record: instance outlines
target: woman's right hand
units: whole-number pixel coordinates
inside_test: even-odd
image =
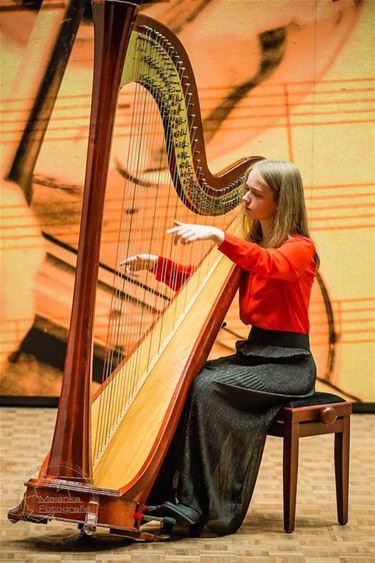
[[[127,258],[121,261],[120,264],[121,266],[125,266],[125,273],[131,275],[140,270],[146,270],[150,271],[157,263],[158,259],[158,255],[148,254],[137,254]]]

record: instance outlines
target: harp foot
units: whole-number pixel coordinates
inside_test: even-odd
[[[81,532],[87,535],[92,535],[96,531],[98,518],[99,508],[99,502],[95,500],[91,500],[88,504],[87,510],[85,518],[85,522],[82,528]]]
[[[31,514],[24,512],[24,501],[20,501],[22,502],[16,507],[8,512],[8,520],[14,524],[20,521],[20,520],[25,521],[30,521],[28,522],[47,524],[49,519],[45,518],[36,516],[35,517]]]
[[[22,519],[22,514],[23,500],[18,506],[8,512],[8,519],[11,523],[15,524],[16,523],[21,519]]]

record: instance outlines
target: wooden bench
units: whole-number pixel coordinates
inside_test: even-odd
[[[295,399],[282,408],[268,431],[269,435],[283,437],[283,491],[284,513],[284,530],[288,533],[294,532],[295,520],[298,466],[299,437],[304,437],[335,433],[334,455],[338,522],[342,525],[346,524],[348,520],[349,451],[350,431],[350,416],[352,412],[352,404],[338,396],[328,393],[321,393],[317,392],[312,397],[305,399]]]

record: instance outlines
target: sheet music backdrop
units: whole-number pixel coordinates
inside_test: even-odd
[[[294,161],[302,171],[311,233],[321,258],[320,278],[313,290],[310,314],[312,348],[318,365],[319,389],[337,391],[356,401],[374,402],[375,221],[374,140],[374,2],[354,0],[293,2],[276,0],[247,2],[243,0],[192,0],[184,3],[175,0],[147,5],[141,11],[167,25],[182,40],[192,63],[199,91],[209,163],[213,172],[244,156],[255,154]],[[2,181],[2,244],[1,395],[5,397],[58,397],[60,388],[73,287],[91,96],[93,39],[88,7],[80,0],[56,4],[46,1],[32,9],[10,0],[2,3],[2,153],[4,157],[3,178],[18,170]],[[155,116],[155,104],[151,101],[140,138],[153,123],[153,141],[140,150],[138,176],[134,179],[125,159],[137,104],[132,84],[119,94],[104,216],[94,334],[94,387],[101,380],[106,344],[116,350],[120,359],[127,352],[119,334],[108,336],[107,323],[121,313],[130,328],[127,346],[133,346],[153,321],[154,310],[170,300],[171,290],[157,286],[151,274],[143,273],[125,287],[129,299],[126,313],[121,312],[110,291],[114,276],[121,274],[116,253],[121,220],[138,221],[139,234],[127,250],[128,256],[138,252],[162,253],[161,232],[169,225],[167,216],[155,209],[155,185],[161,186],[168,170],[162,138],[162,125]],[[240,324],[235,300],[213,348],[211,358],[232,353],[235,341],[247,336],[249,328]],[[190,254],[178,247],[175,258],[181,263],[197,265],[205,248]],[[70,9],[77,29],[60,26]],[[178,217],[189,222],[192,213],[181,204]],[[152,237],[146,227],[155,217],[157,228]],[[168,188],[161,194],[168,210]],[[131,194],[126,186],[134,180]],[[221,219],[208,218],[212,224]]]

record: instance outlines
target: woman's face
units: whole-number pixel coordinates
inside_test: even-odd
[[[248,190],[242,199],[246,213],[252,220],[266,221],[272,219],[277,209],[277,205],[274,199],[272,190],[261,179],[257,171],[256,170],[252,170],[249,175],[246,184]]]

